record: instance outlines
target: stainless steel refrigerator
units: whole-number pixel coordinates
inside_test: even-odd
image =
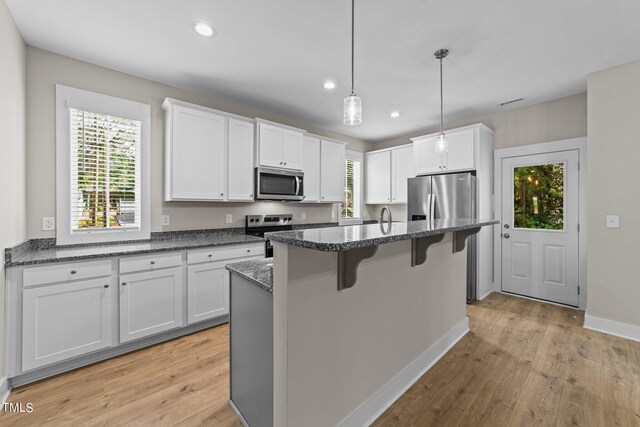
[[[476,197],[477,189],[477,180],[473,172],[463,173],[422,176],[408,179],[408,221],[425,220],[431,220],[443,218],[454,218],[477,219],[477,211]],[[474,235],[467,240],[467,302],[470,303],[476,299],[477,276],[477,236]]]

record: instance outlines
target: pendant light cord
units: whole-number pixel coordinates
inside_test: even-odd
[[[443,58],[440,58],[440,92],[441,110],[440,133],[443,134],[443,77],[442,66]]]
[[[351,22],[352,26],[351,37],[351,75],[352,79],[351,90],[351,95],[355,95],[354,90],[354,33],[354,26],[355,18],[354,20],[355,12],[355,0],[352,0],[352,18]]]

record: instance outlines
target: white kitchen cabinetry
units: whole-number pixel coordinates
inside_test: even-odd
[[[445,132],[448,143],[448,152],[444,153],[435,153],[436,141],[438,134],[434,134],[412,138],[414,150],[415,168],[417,175],[422,175],[469,170],[476,169],[476,142],[478,139],[478,130],[472,127],[466,127]]]
[[[111,346],[111,328],[112,322],[111,307],[110,276],[105,278],[86,280],[38,287],[24,290],[23,294],[22,351],[22,370],[27,371],[67,359],[85,354]]]
[[[261,166],[299,170],[303,170],[303,148],[304,130],[294,128],[256,118],[258,131],[256,140],[258,157],[256,160],[256,166]]]
[[[182,326],[182,266],[163,269],[139,272],[120,276],[120,342],[123,343]]]
[[[413,157],[413,148],[411,144],[407,145],[366,153],[366,204],[407,204],[407,179],[414,176]]]
[[[306,135],[304,138],[303,149],[304,193],[305,197],[302,202],[307,203],[320,201],[320,162],[321,142],[319,138]]]
[[[345,143],[327,140],[321,140],[320,171],[320,180],[321,202],[325,203],[330,202],[342,202],[344,199],[345,150]]]
[[[254,174],[253,169],[254,131],[255,125],[249,122],[230,118],[228,120],[228,201],[253,201],[254,197]]]
[[[265,247],[263,243],[256,245],[246,245],[227,248],[213,248],[190,250],[187,256],[188,269],[187,282],[188,286],[187,297],[188,301],[187,308],[187,322],[190,324],[228,314],[229,310],[229,272],[224,268],[227,263],[263,258],[265,254]]]
[[[252,120],[220,111],[167,98],[162,105],[165,113],[165,201],[253,201],[253,164],[254,124]]]

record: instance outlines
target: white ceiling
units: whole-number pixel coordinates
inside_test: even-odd
[[[223,96],[315,124],[320,127],[370,141],[377,141],[439,123],[438,64],[432,53],[443,46],[452,51],[444,64],[445,96],[445,123],[466,120],[499,111],[498,102],[525,96],[526,102],[514,104],[513,108],[585,91],[587,73],[640,58],[640,0],[539,0],[534,1],[488,0],[356,0],[356,93],[363,98],[363,125],[349,126],[342,125],[342,100],[350,92],[350,0],[107,0],[6,0],[27,44],[186,89]],[[193,23],[200,20],[208,21],[219,31],[217,37],[206,39],[193,32]],[[334,91],[324,90],[321,84],[329,78],[338,84]],[[393,109],[403,112],[398,120],[388,117]]]

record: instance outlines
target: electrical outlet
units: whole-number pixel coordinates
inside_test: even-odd
[[[232,223],[233,219],[232,218],[232,214],[228,213],[230,214],[226,214],[226,223],[228,224]]]
[[[301,220],[306,220],[306,212],[301,212]]]
[[[43,217],[42,226],[42,230],[45,231],[55,230],[55,217]]]
[[[161,225],[164,226],[169,226],[170,224],[170,215],[161,215]]]
[[[619,216],[617,215],[607,215],[606,218],[606,224],[607,228],[619,228]]]

